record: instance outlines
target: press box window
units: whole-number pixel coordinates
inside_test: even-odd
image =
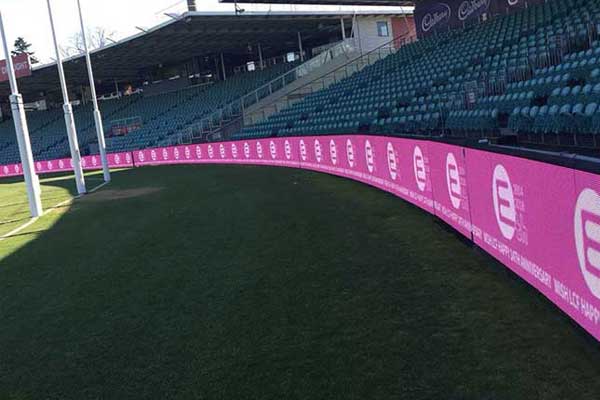
[[[378,36],[381,37],[387,37],[389,36],[389,32],[388,23],[385,21],[379,21],[378,23],[377,21],[377,26]]]

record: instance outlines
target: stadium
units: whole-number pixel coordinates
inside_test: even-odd
[[[79,17],[70,23],[82,42],[73,53],[61,47],[65,22],[56,11],[67,1],[32,0],[50,24],[42,28],[0,3],[0,29],[4,60],[0,62],[0,361],[0,399],[600,399],[600,34],[600,0],[252,0],[186,1],[151,27],[136,26],[138,33],[95,43],[86,28],[93,0],[68,0]],[[18,28],[25,35],[41,29],[54,45],[32,51],[24,40],[13,41]],[[126,8],[107,2],[107,11],[116,16]]]

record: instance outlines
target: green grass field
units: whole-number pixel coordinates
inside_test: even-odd
[[[306,171],[260,167],[208,166],[180,166],[129,170],[116,173],[112,184],[70,205],[58,209],[19,234],[0,243],[0,399],[586,399],[600,398],[600,347],[538,293],[427,214],[386,193],[354,182]],[[0,218],[3,235],[26,217],[27,209],[21,183],[0,181]],[[60,177],[44,182],[46,205],[56,204],[73,194],[72,180]]]

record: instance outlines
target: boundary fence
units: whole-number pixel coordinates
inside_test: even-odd
[[[317,171],[356,180],[396,195],[444,221],[469,240],[494,257],[544,295],[594,337],[600,341],[600,175],[572,168],[496,152],[428,140],[380,136],[342,135],[338,136],[310,136],[185,145],[140,150],[129,153],[109,154],[111,167],[137,167],[182,164],[236,164],[282,166]],[[35,162],[38,173],[69,171],[71,167],[68,159]],[[21,175],[20,164],[0,166],[0,177]],[[100,160],[96,155],[83,158],[84,169],[100,169]]]

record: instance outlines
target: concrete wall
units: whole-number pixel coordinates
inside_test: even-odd
[[[416,28],[414,18],[411,14],[411,16],[401,17],[395,17],[391,18],[392,30],[393,37],[395,40],[395,45],[397,49],[408,42],[412,42],[416,36]]]
[[[381,16],[377,17],[357,17],[353,24],[353,29],[354,35],[358,42],[357,45],[363,54],[379,47],[389,42],[394,38],[393,33],[392,18],[387,16]],[[389,35],[384,37],[380,37],[377,30],[378,22],[386,22],[388,25],[388,31]]]

